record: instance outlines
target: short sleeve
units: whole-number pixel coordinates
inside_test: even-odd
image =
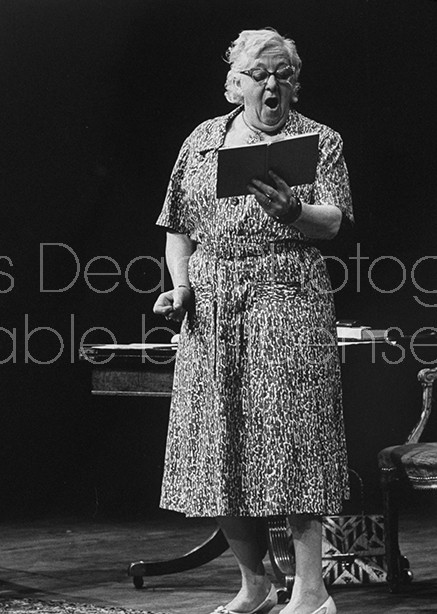
[[[182,146],[172,172],[161,212],[156,222],[157,225],[165,227],[176,232],[190,236],[193,230],[193,225],[190,219],[190,214],[189,199],[183,187],[183,179],[186,171],[190,149],[189,139],[187,139]]]
[[[339,208],[348,219],[353,223],[353,215],[352,202],[348,172],[343,153],[343,141],[338,133],[329,129],[326,134],[321,135],[321,149],[314,187],[314,204],[320,204],[333,205]]]

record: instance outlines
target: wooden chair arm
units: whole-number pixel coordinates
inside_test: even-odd
[[[407,444],[414,443],[418,443],[428,421],[432,408],[433,385],[437,377],[437,367],[432,368],[425,368],[418,372],[418,379],[422,387],[422,405],[421,414],[419,420],[409,435],[406,441]]]

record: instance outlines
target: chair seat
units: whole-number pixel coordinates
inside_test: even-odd
[[[406,478],[413,487],[417,489],[430,489],[437,488],[437,442],[430,443],[420,443],[399,445],[385,448],[378,455],[378,461],[379,467],[389,481],[400,478]]]

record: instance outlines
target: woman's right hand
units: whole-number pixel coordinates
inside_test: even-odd
[[[192,302],[193,297],[192,290],[184,286],[181,286],[161,294],[156,301],[153,308],[153,312],[156,314],[165,316],[167,320],[182,321]]]

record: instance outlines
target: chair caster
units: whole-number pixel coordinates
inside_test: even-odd
[[[144,580],[142,576],[134,576],[133,579],[134,588],[139,589],[143,588],[144,584]]]
[[[402,571],[401,580],[403,585],[411,584],[414,578],[414,576],[413,572],[409,569],[405,569]]]
[[[279,604],[284,604],[288,602],[290,598],[290,594],[288,590],[285,588],[278,588],[276,592],[277,592],[278,605]]]
[[[400,569],[400,582],[404,585],[408,585],[412,583],[414,576],[413,572],[410,568],[409,560],[405,556],[401,556]]]
[[[393,578],[388,578],[389,589],[391,593],[397,593],[401,592],[403,588],[412,583],[414,575],[410,567],[408,559],[404,556],[401,556],[399,560],[399,571],[397,576]]]
[[[144,581],[143,576],[147,575],[146,564],[144,561],[136,561],[138,562],[131,563],[128,568],[127,572],[128,576],[132,576],[134,587],[137,589],[141,589],[144,585]]]

